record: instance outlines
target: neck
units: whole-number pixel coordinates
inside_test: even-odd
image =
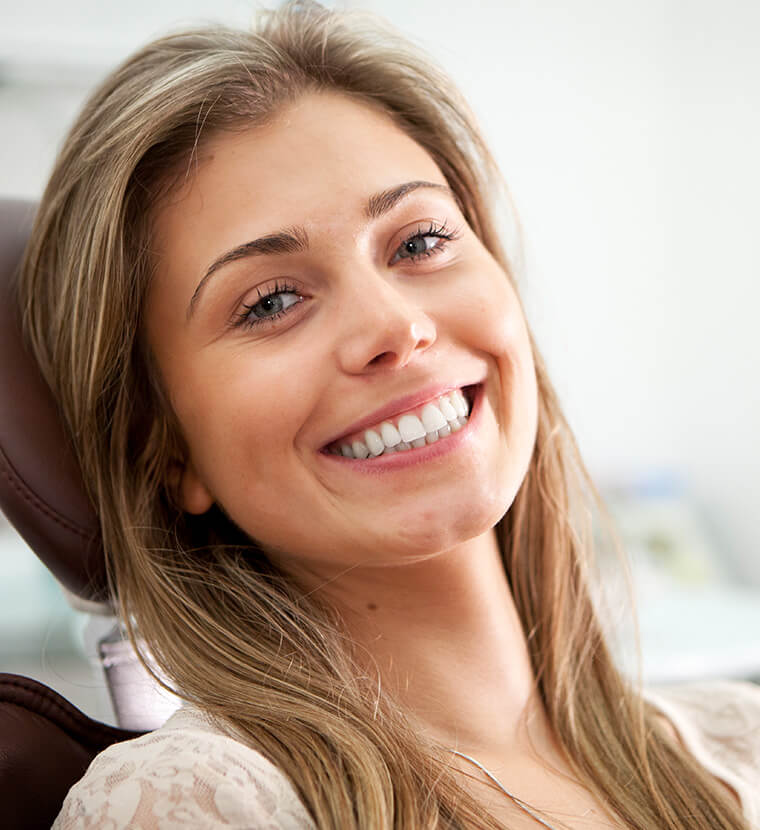
[[[526,717],[535,710],[535,681],[525,638],[505,574],[494,530],[483,535],[424,561],[408,565],[380,568],[356,567],[341,576],[311,584],[340,610],[352,639],[358,644],[359,660],[365,654],[368,668],[379,673],[379,682],[399,700],[422,735],[446,747],[501,757],[520,743]]]

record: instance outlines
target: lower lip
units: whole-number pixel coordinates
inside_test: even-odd
[[[476,388],[468,420],[462,428],[446,437],[423,447],[381,455],[374,458],[354,459],[321,451],[319,455],[327,461],[361,473],[383,473],[420,465],[444,456],[469,443],[478,427],[481,415],[484,385],[480,383]]]

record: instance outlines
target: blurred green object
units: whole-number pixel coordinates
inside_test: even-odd
[[[720,541],[715,538],[705,517],[701,515],[683,482],[677,474],[669,471],[654,471],[628,481],[605,486],[603,494],[620,530],[625,548],[639,580],[649,578],[656,582],[686,587],[708,586],[730,581],[731,575],[720,553]]]
[[[699,508],[679,475],[666,470],[600,486],[600,491],[612,514],[630,563],[643,663],[643,679],[649,684],[689,681],[712,677],[760,678],[760,589],[742,584],[721,555],[721,541],[710,528],[718,521]],[[618,644],[621,663],[627,671],[636,672],[635,639],[630,605],[626,601],[626,587],[617,561],[602,545],[600,567],[601,589],[605,609],[618,609],[617,615],[609,614],[604,619]]]

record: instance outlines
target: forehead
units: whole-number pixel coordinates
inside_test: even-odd
[[[255,235],[291,225],[342,223],[363,212],[368,195],[409,180],[420,179],[446,184],[445,178],[429,154],[395,124],[385,112],[341,94],[321,92],[308,94],[286,108],[265,125],[241,131],[216,134],[203,143],[190,176],[157,211],[155,227],[159,249],[189,247],[203,259],[203,252],[199,250],[204,239],[214,238],[214,247],[236,244],[247,235]]]

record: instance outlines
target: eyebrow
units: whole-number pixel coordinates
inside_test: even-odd
[[[299,253],[308,249],[309,244],[308,235],[303,227],[294,226],[268,234],[235,247],[217,257],[206,270],[192,296],[187,311],[187,320],[191,317],[202,290],[214,273],[229,263],[250,257]],[[459,200],[449,186],[421,180],[404,183],[370,196],[365,207],[365,216],[371,220],[376,220],[393,209],[401,200],[414,191],[425,188],[438,190],[450,196],[458,206]]]

